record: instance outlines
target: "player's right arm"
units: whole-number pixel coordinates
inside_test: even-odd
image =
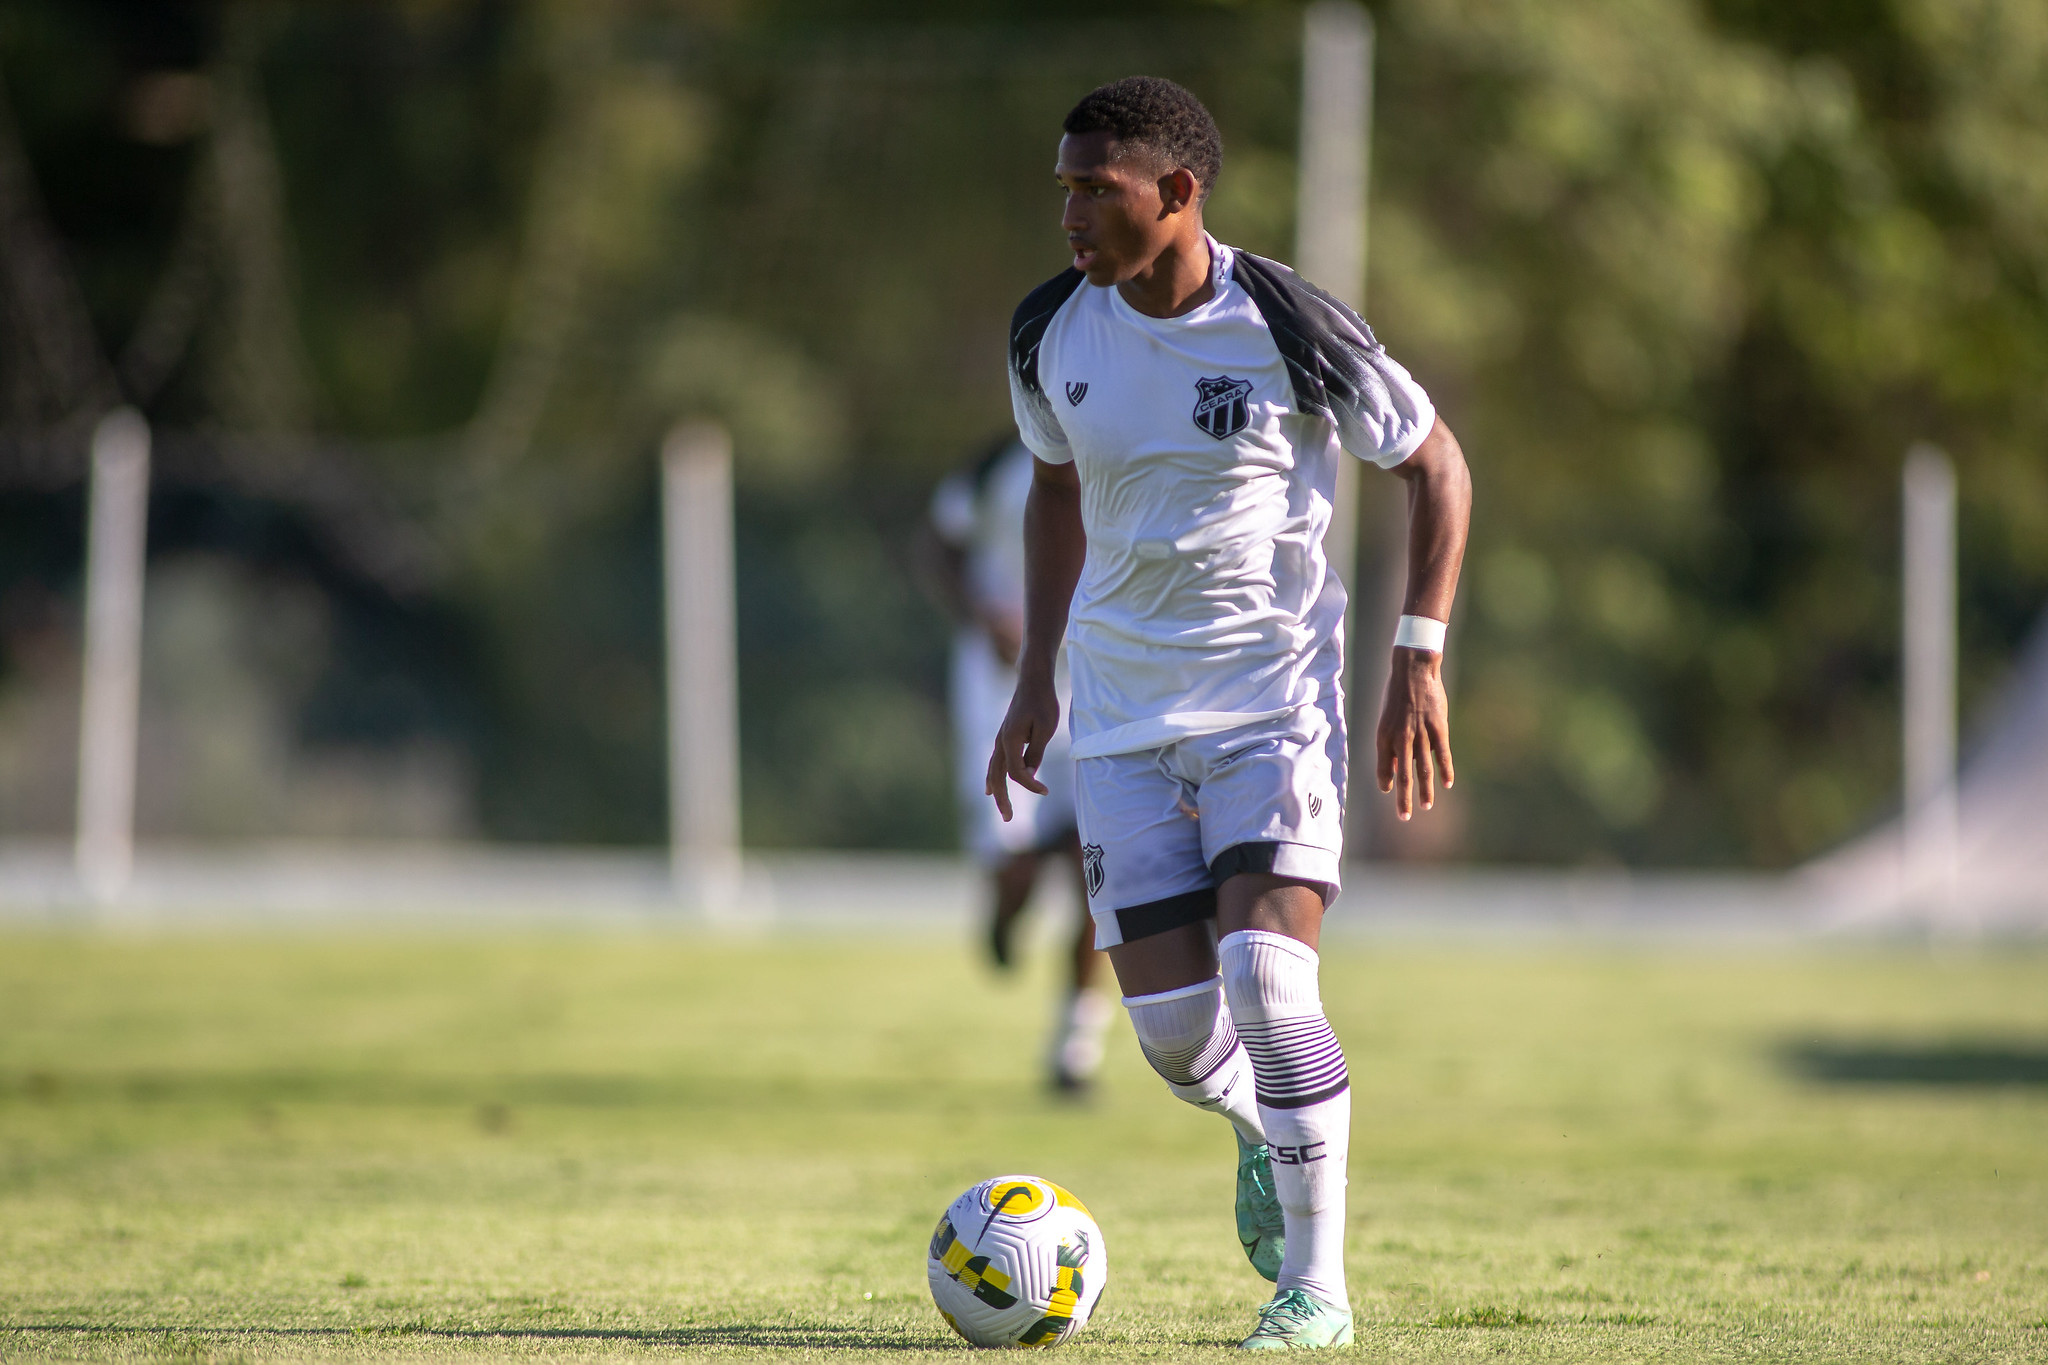
[[[1055,687],[1055,665],[1065,636],[1072,599],[1085,561],[1086,539],[1080,508],[1080,485],[1075,465],[1034,459],[1034,476],[1025,515],[1026,599],[1023,646],[1018,662],[1019,682],[990,759],[986,788],[1006,821],[1012,817],[1009,781],[1042,795],[1048,790],[1035,776],[1062,717]]]

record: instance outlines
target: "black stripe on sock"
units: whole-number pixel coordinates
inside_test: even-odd
[[[1141,1051],[1158,1075],[1170,1083],[1184,1085],[1198,1084],[1205,1081],[1227,1062],[1238,1047],[1239,1040],[1227,1015],[1219,1014],[1209,1035],[1197,1043],[1178,1048],[1157,1048],[1140,1036]]]
[[[1240,1047],[1239,1040],[1230,1026],[1229,1021],[1225,1019],[1218,1034],[1219,1038],[1227,1032],[1229,1044],[1208,1054],[1214,1060],[1190,1083],[1200,1083],[1205,1081],[1230,1060]]]
[[[1348,1086],[1348,1069],[1341,1049],[1323,1014],[1288,1019],[1242,1023],[1238,1031],[1252,1064],[1260,1102],[1276,1108],[1299,1108],[1339,1094]]]
[[[1344,1093],[1348,1088],[1348,1074],[1330,1087],[1307,1095],[1289,1096],[1270,1096],[1263,1092],[1255,1092],[1258,1103],[1268,1108],[1283,1109],[1303,1108],[1326,1101]]]

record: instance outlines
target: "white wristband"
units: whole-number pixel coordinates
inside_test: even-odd
[[[1394,647],[1403,647],[1439,653],[1443,652],[1447,631],[1447,623],[1431,618],[1412,615],[1401,615],[1393,643]]]

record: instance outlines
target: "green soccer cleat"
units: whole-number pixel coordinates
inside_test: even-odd
[[[1240,1242],[1254,1269],[1267,1281],[1276,1281],[1284,1251],[1284,1219],[1278,1200],[1267,1145],[1247,1143],[1240,1134],[1235,1207],[1237,1231]]]
[[[1330,1305],[1298,1289],[1283,1290],[1260,1309],[1260,1323],[1240,1345],[1245,1350],[1316,1349],[1351,1345],[1353,1338],[1352,1313],[1346,1308]]]

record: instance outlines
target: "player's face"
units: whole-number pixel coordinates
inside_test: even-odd
[[[1063,222],[1076,269],[1085,274],[1092,285],[1107,286],[1131,279],[1152,263],[1181,229],[1180,215],[1189,205],[1193,179],[1183,170],[1161,173],[1142,158],[1115,159],[1116,139],[1108,132],[1063,136],[1055,175],[1066,192]]]

